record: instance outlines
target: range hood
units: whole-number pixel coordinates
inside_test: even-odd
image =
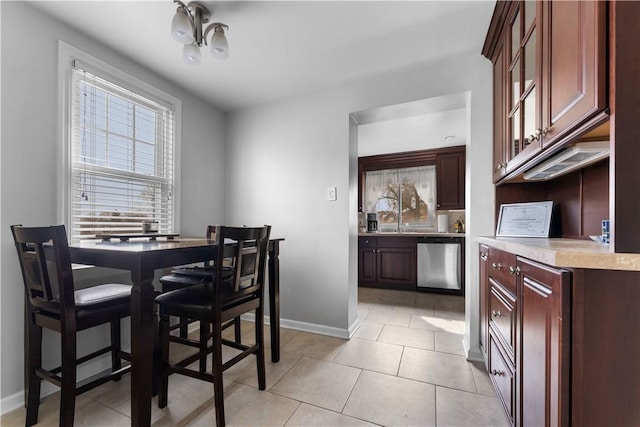
[[[591,142],[578,143],[570,148],[566,148],[545,161],[541,164],[524,173],[523,179],[533,181],[542,181],[549,180],[572,171],[586,166],[596,162],[609,156],[610,145],[608,141],[595,141]]]

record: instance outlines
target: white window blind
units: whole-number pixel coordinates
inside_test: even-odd
[[[70,234],[73,241],[91,238],[100,233],[136,233],[142,231],[142,221],[158,220],[160,234],[174,231],[174,144],[173,137],[174,115],[172,106],[134,88],[125,86],[75,60],[72,73],[71,124]]]

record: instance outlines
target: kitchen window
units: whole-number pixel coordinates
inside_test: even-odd
[[[164,100],[155,93],[143,90],[119,76],[115,77],[90,64],[74,59],[70,73],[68,157],[68,194],[66,198],[66,215],[71,242],[91,238],[102,233],[116,234],[141,232],[143,221],[157,221],[159,233],[176,232],[176,169],[174,128],[175,124],[175,108],[171,101]]]
[[[379,230],[399,230],[431,228],[435,228],[436,206],[436,171],[434,165],[416,167],[368,171],[365,175],[365,199],[366,213],[377,213],[378,226]]]

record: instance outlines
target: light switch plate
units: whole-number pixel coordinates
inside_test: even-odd
[[[328,187],[327,192],[327,200],[332,201],[336,201],[337,199],[337,187],[333,186],[332,187]]]

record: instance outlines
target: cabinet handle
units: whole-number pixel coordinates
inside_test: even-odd
[[[509,273],[511,274],[515,274],[516,272],[516,268],[513,266],[509,266]]]
[[[492,266],[494,269],[501,270],[502,266],[501,263],[494,263],[496,262],[492,263]]]
[[[498,318],[502,317],[502,315],[501,311],[497,310],[492,310],[492,317],[494,317]]]
[[[499,371],[495,369],[493,369],[491,373],[495,376],[504,376],[505,374],[505,372],[503,371]]]
[[[480,255],[482,260],[486,261],[488,259],[488,255],[485,253],[481,253]]]

